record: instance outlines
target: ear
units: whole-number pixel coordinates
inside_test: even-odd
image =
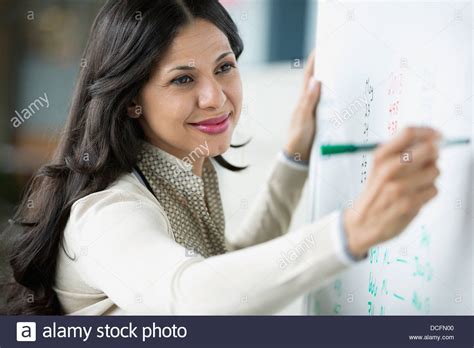
[[[136,99],[132,99],[134,100],[127,106],[127,115],[132,118],[139,118],[142,114],[143,116],[143,108],[141,105],[137,104]]]

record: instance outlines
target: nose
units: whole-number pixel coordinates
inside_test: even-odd
[[[224,105],[226,101],[226,96],[221,85],[213,78],[210,78],[203,81],[200,87],[199,92],[198,104],[200,109],[212,109],[221,110]]]

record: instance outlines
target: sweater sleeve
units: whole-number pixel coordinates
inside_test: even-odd
[[[239,227],[227,236],[227,246],[228,250],[236,250],[264,242],[285,234],[288,230],[293,213],[299,202],[306,179],[308,175],[308,166],[290,162],[281,151],[274,162],[272,168],[264,186],[257,196],[244,220]]]
[[[306,225],[292,233],[247,248],[217,256],[207,258],[187,253],[186,249],[173,240],[166,215],[158,204],[130,192],[113,192],[105,190],[77,202],[71,211],[70,222],[74,228],[67,228],[65,234],[66,247],[75,255],[76,267],[84,282],[90,286],[101,291],[127,314],[266,314],[275,313],[297,297],[313,289],[350,264],[340,259],[339,244],[336,237],[338,232],[338,212],[330,214],[314,223]]]

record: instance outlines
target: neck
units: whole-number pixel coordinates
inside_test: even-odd
[[[193,162],[193,168],[192,170],[194,174],[200,177],[202,176],[202,171],[203,165],[205,158],[198,158],[197,160]]]

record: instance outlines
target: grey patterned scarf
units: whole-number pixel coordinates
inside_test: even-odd
[[[206,257],[226,253],[224,234],[225,228],[225,221],[219,189],[217,174],[210,159],[206,158],[203,165],[202,177],[195,175],[192,170],[192,166],[188,161],[180,159],[143,140],[142,148],[137,165],[148,183],[153,193],[165,211],[170,222],[175,241],[185,247],[190,251]]]

